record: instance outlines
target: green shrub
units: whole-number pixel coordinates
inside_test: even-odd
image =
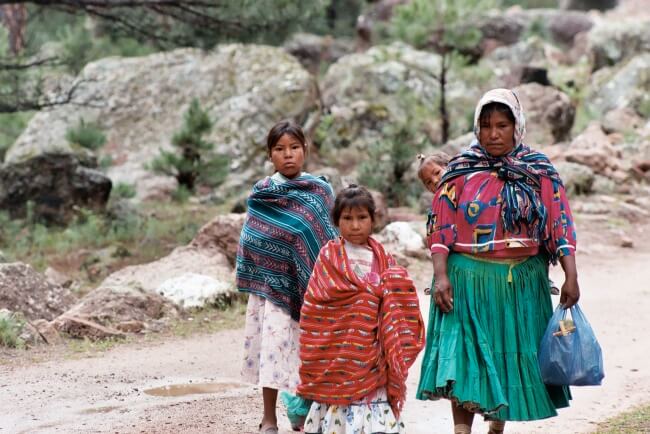
[[[6,152],[24,130],[32,116],[34,112],[22,112],[18,113],[6,113],[0,114],[0,161],[4,160],[4,156]]]
[[[13,313],[8,315],[0,314],[0,346],[12,348],[20,348],[24,346],[24,342],[20,337],[24,324],[25,323]]]
[[[106,142],[106,137],[100,127],[94,123],[86,123],[82,117],[76,126],[68,129],[66,132],[66,140],[72,145],[77,145],[90,150],[95,150],[101,148]]]
[[[372,145],[368,151],[369,157],[359,165],[359,179],[360,183],[383,193],[391,206],[412,205],[416,200],[418,195],[423,191],[419,183],[412,183],[404,182],[404,176],[411,166],[416,156],[427,144],[427,139],[418,137],[417,131],[407,125],[396,128],[386,128],[384,132],[385,139]]]
[[[124,183],[120,182],[115,185],[111,191],[111,195],[118,198],[123,198],[127,199],[135,197],[136,191],[134,184]]]
[[[175,151],[161,151],[159,156],[150,163],[149,168],[157,173],[175,177],[180,185],[189,192],[193,192],[197,183],[215,187],[222,183],[228,175],[229,160],[226,156],[218,155],[211,155],[213,143],[206,141],[204,137],[211,131],[213,124],[208,115],[200,106],[198,100],[194,99],[185,113],[183,127],[171,138]],[[179,191],[180,197],[185,193]]]

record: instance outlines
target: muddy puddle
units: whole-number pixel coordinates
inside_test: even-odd
[[[191,384],[185,384],[169,385],[161,387],[144,390],[144,393],[152,396],[175,397],[195,394],[218,393],[242,387],[242,384],[234,383],[193,383]]]

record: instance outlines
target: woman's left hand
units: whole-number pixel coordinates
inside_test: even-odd
[[[566,310],[577,303],[580,297],[580,291],[578,283],[576,262],[575,260],[575,256],[571,255],[569,256],[565,255],[559,259],[565,274],[565,281],[561,289],[560,302]]]
[[[578,283],[577,278],[570,278],[565,281],[561,289],[560,302],[566,310],[567,309],[575,305],[578,301],[580,297],[580,291]]]

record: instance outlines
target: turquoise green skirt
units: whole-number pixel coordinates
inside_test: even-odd
[[[571,397],[568,387],[545,385],[542,381],[538,365],[537,353],[541,339],[552,313],[547,264],[543,257],[537,256],[518,263],[494,262],[460,254],[451,254],[448,260],[448,275],[454,291],[454,307],[450,313],[442,313],[435,304],[432,296],[425,351],[417,394],[420,400],[447,398],[470,411],[482,414],[488,419],[521,421],[542,419],[557,415],[556,408],[567,407]]]

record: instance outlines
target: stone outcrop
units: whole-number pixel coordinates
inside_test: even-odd
[[[587,96],[585,103],[594,113],[602,115],[612,110],[627,108],[633,110],[638,114],[647,118],[650,114],[650,44],[647,53],[635,57],[617,69],[609,71],[604,70],[592,78],[591,91]]]
[[[6,162],[14,163],[55,150],[66,152],[74,152],[65,138],[66,130],[81,119],[98,124],[106,133],[107,143],[98,154],[112,157],[112,165],[107,172],[112,181],[134,184],[139,198],[160,194],[174,187],[173,183],[161,189],[159,183],[171,179],[154,175],[143,167],[157,156],[160,149],[171,149],[171,137],[182,125],[184,112],[194,97],[198,99],[215,123],[212,132],[207,139],[215,144],[214,151],[230,157],[232,172],[224,188],[249,187],[263,172],[266,149],[265,140],[269,128],[280,119],[293,118],[300,121],[316,106],[314,78],[290,55],[279,48],[256,45],[231,44],[220,46],[209,52],[193,49],[180,49],[142,57],[124,58],[110,57],[88,64],[77,78],[79,84],[75,93],[75,102],[39,112],[32,118],[25,130],[6,154]]]
[[[388,137],[387,127],[396,128],[411,122],[414,130],[419,132],[425,128],[417,123],[439,119],[438,109],[435,103],[439,96],[439,84],[436,78],[440,67],[440,57],[436,54],[416,50],[407,45],[396,43],[387,46],[376,46],[364,53],[345,56],[330,67],[321,84],[323,104],[326,114],[321,121],[315,139],[322,155],[331,163],[347,173],[361,160],[371,146]],[[480,96],[480,89],[468,88],[451,72],[449,77],[446,97],[452,125],[451,134],[456,135],[470,128],[467,122],[467,107],[473,107]],[[434,140],[439,139],[439,131],[426,132]]]
[[[19,262],[0,264],[0,309],[7,309],[13,312],[20,312],[28,321],[40,319],[51,320],[67,310],[76,300],[69,290],[48,282],[44,276],[34,270],[30,265]]]
[[[200,251],[208,250],[206,251],[217,250],[219,254],[225,254],[229,264],[234,267],[235,263],[240,234],[246,217],[246,214],[228,214],[226,215],[219,215],[200,228],[190,245]]]
[[[575,108],[569,97],[557,89],[547,86],[542,86],[536,83],[530,83],[519,86],[514,89],[524,108],[526,115],[526,133],[525,142],[533,146],[550,144],[562,141],[568,138],[575,118]]]
[[[0,168],[0,208],[6,210],[14,217],[24,217],[29,203],[33,205],[33,216],[53,223],[64,224],[73,218],[80,207],[95,210],[103,210],[108,200],[112,186],[110,179],[96,169],[96,162],[91,158],[85,158],[69,153],[49,154],[45,153],[33,156],[20,161],[6,164]]]
[[[602,20],[588,33],[588,39],[592,58],[593,68],[595,70],[608,66],[612,66],[630,59],[638,55],[650,52],[650,20],[641,21],[632,19],[625,20]]]

